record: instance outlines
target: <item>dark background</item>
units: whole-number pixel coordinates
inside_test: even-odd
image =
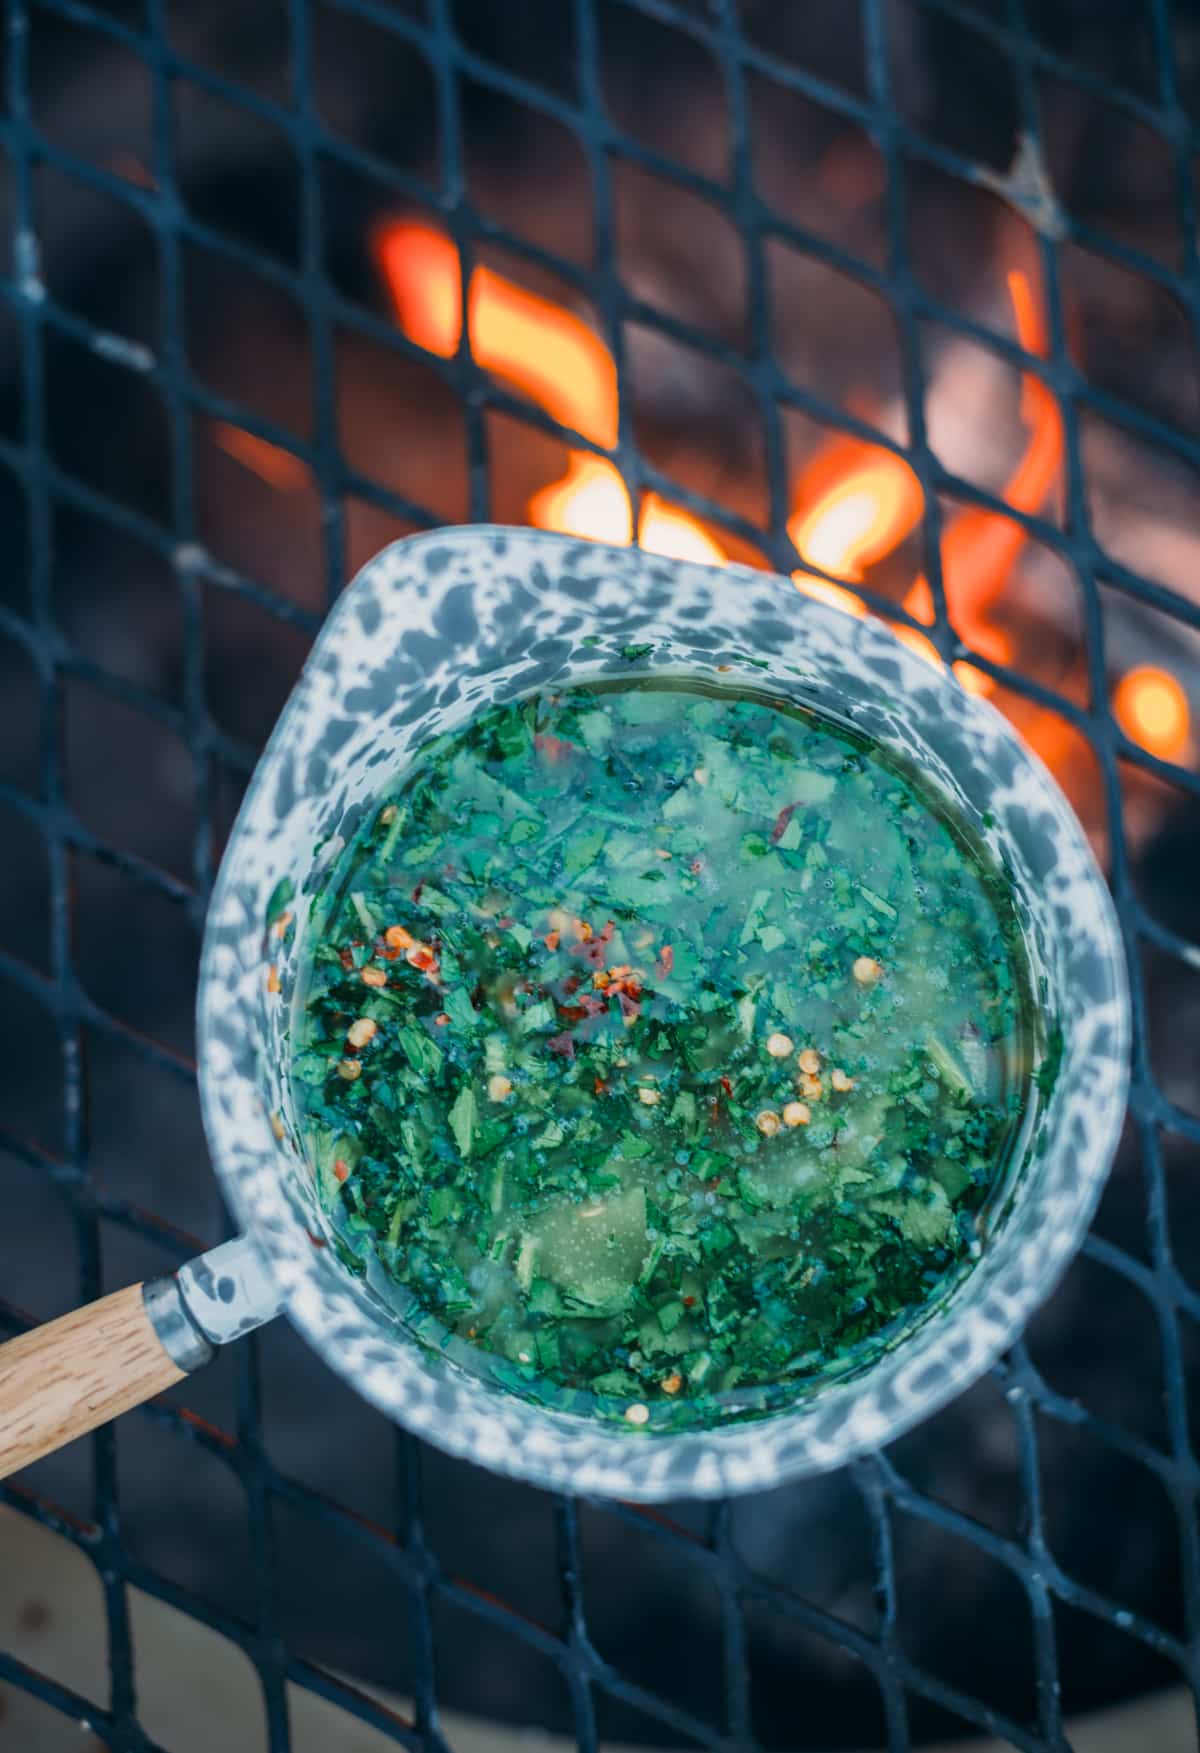
[[[1063,327],[1054,365],[1079,435],[1067,492],[1025,550],[1010,589],[1011,627],[1029,627],[1001,700],[1056,729],[1059,770],[1119,888],[1140,998],[1136,1107],[1091,1243],[1011,1361],[878,1460],[734,1505],[666,1513],[561,1504],[397,1437],[279,1323],[148,1412],[35,1468],[5,1495],[53,1500],[96,1561],[243,1634],[276,1701],[283,1652],[456,1707],[517,1722],[623,1740],[819,1748],[894,1743],[1002,1720],[1050,1737],[1060,1708],[1068,1714],[1184,1680],[1198,1625],[1194,1434],[1200,1399],[1199,813],[1194,748],[1174,774],[1116,740],[1104,690],[1133,661],[1169,663],[1197,701],[1200,405],[1194,344],[1200,301],[1192,178],[1200,125],[1200,18],[1194,5],[717,3],[411,0],[406,4],[11,4],[0,141],[0,1311],[10,1329],[169,1266],[225,1234],[189,1075],[196,955],[205,895],[248,773],[333,594],[384,540],[439,521],[520,517],[529,479],[553,480],[568,447],[459,362],[433,361],[398,334],[370,243],[374,226],[405,213],[438,219],[509,276],[590,314],[619,350],[626,475],[721,519],[731,553],[789,568],[789,487],[840,420],[866,420],[901,438],[924,407],[943,509],[1004,478],[987,446],[1020,442],[1003,268],[1027,261],[1052,284]],[[1050,237],[1002,178],[1031,130],[1058,204]],[[133,1719],[119,1699],[104,1734],[132,1747]],[[867,584],[894,601],[904,580],[885,564]],[[271,446],[240,461],[231,427]]]

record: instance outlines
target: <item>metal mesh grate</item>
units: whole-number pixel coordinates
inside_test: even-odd
[[[1113,1634],[1134,1650],[1129,1685],[1200,1681],[1200,1595],[1192,1326],[1200,1310],[1167,1203],[1171,1151],[1200,1143],[1200,1122],[1155,1079],[1141,969],[1147,952],[1197,968],[1198,949],[1145,905],[1121,829],[1127,774],[1150,775],[1195,807],[1200,778],[1129,741],[1108,709],[1105,592],[1200,631],[1200,607],[1103,547],[1093,526],[1085,426],[1096,415],[1163,452],[1168,467],[1200,465],[1200,432],[1091,382],[1070,343],[1062,283],[1064,251],[1084,246],[1171,295],[1196,340],[1200,316],[1194,175],[1200,128],[1183,103],[1169,0],[1149,0],[1136,19],[1144,56],[1126,84],[1088,69],[1029,28],[1021,1],[912,0],[921,29],[956,31],[1004,70],[1023,153],[1011,175],[923,131],[896,89],[901,9],[878,0],[814,10],[862,54],[851,90],[776,51],[730,1],[611,0],[690,43],[719,72],[728,126],[726,176],[678,163],[615,126],[602,76],[600,0],[562,0],[555,23],[569,41],[551,81],[460,34],[450,0],[393,9],[378,0],[338,0],[320,14],[405,46],[423,67],[436,120],[438,187],[334,133],[317,103],[318,9],[305,0],[278,7],[274,80],[255,85],[179,51],[179,7],[8,0],[4,117],[12,228],[0,299],[16,372],[0,425],[4,492],[23,507],[25,594],[0,609],[0,629],[23,676],[9,709],[26,729],[21,769],[0,786],[5,821],[34,838],[49,881],[44,960],[22,940],[0,949],[0,976],[54,1072],[53,1113],[31,1112],[15,1077],[0,1143],[56,1254],[62,1307],[217,1240],[217,1217],[199,1242],[139,1191],[98,1172],[100,1124],[134,1129],[134,1110],[96,1119],[117,1056],[155,1096],[159,1151],[181,1150],[192,1102],[187,1043],[156,1027],[154,1007],[108,1003],[81,927],[138,946],[128,907],[163,908],[198,933],[229,802],[253,764],[253,746],[213,716],[205,643],[213,618],[239,603],[284,635],[311,636],[321,610],[212,553],[196,498],[198,420],[246,432],[307,474],[328,601],[347,574],[349,503],[420,528],[446,514],[351,461],[339,421],[336,349],[346,333],[435,374],[461,412],[465,514],[492,515],[496,414],[561,439],[557,425],[460,355],[432,357],[338,285],[328,269],[331,171],[368,180],[395,201],[437,211],[460,249],[464,288],[480,249],[497,245],[588,299],[615,359],[622,395],[616,461],[632,493],[657,490],[791,571],[788,421],[795,414],[904,454],[926,490],[920,561],[933,593],[935,644],[1061,717],[1093,750],[1109,820],[1112,875],[1138,994],[1131,1127],[1144,1190],[1128,1246],[1094,1233],[1083,1266],[1143,1310],[1150,1350],[1118,1367],[1161,1378],[1162,1404],[1131,1420],[1055,1387],[1022,1345],[979,1391],[1004,1407],[1011,1505],[998,1516],[915,1481],[903,1449],[861,1462],[839,1481],[794,1489],[856,1528],[839,1584],[818,1600],[798,1568],[745,1537],[737,1507],[668,1516],[521,1496],[522,1514],[542,1518],[550,1581],[534,1592],[511,1545],[497,1575],[456,1563],[442,1504],[466,1493],[484,1548],[517,1498],[475,1482],[361,1409],[351,1435],[390,1483],[387,1507],[342,1504],[281,1458],[271,1433],[273,1384],[302,1369],[273,1336],[242,1344],[216,1371],[89,1442],[87,1458],[4,1487],[3,1500],[77,1546],[100,1577],[112,1683],[106,1704],[0,1652],[0,1678],[123,1750],[152,1745],[139,1723],[129,1590],[166,1602],[239,1646],[258,1674],[271,1753],[289,1747],[289,1687],[313,1692],[406,1746],[444,1746],[437,1710],[467,1649],[488,1641],[539,1667],[562,1696],[544,1715],[590,1749],[618,1734],[729,1748],[853,1735],[903,1749],[931,1727],[969,1726],[1027,1749],[1066,1747],[1059,1665],[1066,1644],[1085,1652]],[[927,326],[932,324],[1049,386],[1063,411],[1067,485],[1063,515],[1016,518],[1071,574],[1081,599],[1088,688],[1073,700],[961,643],[947,613],[942,570],[943,501],[1011,514],[1002,498],[943,466],[927,432]],[[907,202],[913,167],[1004,198],[1031,225],[1048,307],[1047,359],[932,294],[913,266]],[[626,339],[631,323],[735,374],[761,425],[766,514],[761,521],[671,476],[637,430]],[[793,381],[776,358],[767,255],[782,243],[885,299],[897,327],[906,445],[846,404]],[[632,166],[700,200],[742,240],[746,280],[746,346],[738,349],[630,288],[621,260],[613,188],[617,166]],[[759,190],[750,87],[760,79],[862,131],[883,164],[883,254],[874,260],[784,217]],[[460,120],[465,83],[566,129],[585,166],[595,229],[587,267],[499,225],[472,198]],[[1048,187],[1039,90],[1055,80],[1154,141],[1173,181],[1180,245],[1170,261],[1064,210]],[[198,247],[288,301],[303,323],[310,371],[293,424],[198,375],[188,340],[186,252]],[[1071,1438],[1163,1497],[1176,1576],[1161,1613],[1124,1597],[1118,1564],[1075,1575],[1056,1549],[1045,1479],[1047,1446]],[[154,558],[179,647],[176,688],[166,700],[123,659],[64,632],[57,591],[62,518],[77,517]],[[295,168],[297,232],[291,259],[225,229],[181,190],[179,94],[185,86],[281,138]],[[150,339],[135,339],[61,299],[45,274],[40,177],[59,173],[139,222],[157,260],[157,304]],[[126,773],[167,786],[146,748],[169,739],[189,797],[185,858],[174,872],[89,817],[67,780],[76,688],[127,712]],[[37,104],[36,34],[45,18],[78,31],[83,53],[117,51],[144,79],[147,160],[139,175],[77,154],[51,135]],[[1027,1680],[977,1692],[969,1663],[942,1667],[914,1651],[910,1545],[927,1536],[1000,1575]],[[235,1609],[145,1557],[122,1484],[126,1459],[146,1443],[165,1479],[204,1456],[207,1480],[235,1523],[246,1582]],[[333,1672],[356,1666],[353,1645],[291,1618],[289,1555],[299,1544],[328,1555],[330,1570],[376,1567],[395,1600],[396,1683],[415,1700],[408,1722]],[[162,503],[148,508],[95,472],[97,423],[63,442],[56,360],[67,346],[145,391],[158,409]],[[591,1581],[609,1565],[611,1589],[650,1588],[666,1618],[703,1593],[710,1646],[662,1633],[651,1664],[612,1658],[593,1624]],[[821,1722],[783,1716],[767,1673],[795,1659],[801,1644],[865,1705]],[[1,1303],[0,1325],[12,1332],[59,1308]],[[670,1680],[711,1648],[710,1679],[683,1688]],[[182,1544],[206,1542],[203,1491]],[[1142,1487],[1115,1498],[1093,1510],[1115,1520]],[[863,591],[900,621],[895,601]]]

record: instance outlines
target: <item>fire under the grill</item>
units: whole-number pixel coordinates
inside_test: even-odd
[[[1041,81],[1041,148],[1029,144],[1012,72],[916,7],[889,7],[893,97],[913,128],[973,161],[972,179],[902,153],[903,214],[889,213],[886,158],[869,129],[758,71],[745,75],[743,136],[713,58],[684,31],[615,2],[599,7],[603,103],[645,160],[611,149],[598,188],[555,107],[573,101],[572,7],[475,3],[454,8],[469,54],[508,65],[555,100],[540,111],[468,74],[459,79],[463,163],[447,163],[435,80],[419,49],[349,13],[314,7],[316,110],[360,156],[319,155],[320,247],[287,133],[182,77],[173,85],[175,178],[197,232],[171,261],[136,202],[165,176],[147,76],[133,53],[48,12],[35,17],[41,129],[83,168],[38,170],[38,242],[17,240],[16,269],[107,341],[47,325],[45,396],[49,454],[69,483],[56,512],[53,611],[61,641],[68,808],[99,838],[193,881],[196,779],[170,714],[207,715],[214,859],[257,746],[292,684],[331,589],[388,539],[431,522],[488,516],[715,563],[772,566],[845,613],[892,612],[902,638],[1006,712],[1057,775],[1105,863],[1129,863],[1156,940],[1141,940],[1152,1071],[1172,1103],[1200,1114],[1200,806],[1185,777],[1200,768],[1200,538],[1193,461],[1200,414],[1192,321],[1157,280],[1076,242],[1058,243],[1054,285],[1040,244],[1067,212],[1153,263],[1182,261],[1174,192],[1084,90]],[[720,1662],[721,1608],[631,1516],[585,1512],[585,1597],[595,1646],[624,1673],[704,1714]],[[1033,1713],[1029,1628],[1011,1577],[978,1548],[901,1517],[899,1636],[914,1658],[1016,1717]],[[1112,1590],[1099,1503],[1123,1506],[1122,1604],[1177,1632],[1183,1613],[1175,1511],[1156,1480],[1119,1453],[1047,1422],[1039,1431],[1047,1536],[1064,1571]],[[187,1088],[92,1040],[92,1168],[100,1194],[215,1240],[218,1222]],[[108,861],[79,857],[75,964],[91,997],[172,1049],[188,1053],[195,955],[174,913]],[[1051,1386],[1155,1441],[1164,1420],[1154,1314],[1126,1280],[1085,1258],[1032,1328],[1029,1351]],[[266,1439],[276,1464],[384,1524],[397,1520],[390,1433],[282,1330],[265,1335]],[[553,1624],[560,1613],[551,1508],[537,1495],[431,1454],[424,1461],[427,1538],[443,1564]],[[125,1535],[145,1559],[235,1614],[253,1613],[252,1557],[235,1549],[244,1506],[193,1456],[163,1509],[159,1435],[139,1425],[120,1436]],[[869,1631],[878,1624],[872,1535],[852,1478],[840,1475],[737,1506],[731,1538],[760,1571]],[[282,1507],[278,1519],[284,1629],[296,1649],[403,1691],[406,1631],[381,1611],[388,1579]],[[881,1717],[875,1682],[847,1655],[778,1616],[747,1618],[759,1732],[769,1745],[871,1745]],[[1020,1535],[1022,1485],[1011,1403],[993,1378],[892,1451],[897,1469],[985,1525]],[[439,1681],[445,1700],[490,1716],[566,1728],[569,1704],[549,1663],[478,1628],[457,1636],[448,1608]],[[866,94],[861,41],[836,5],[781,8],[763,0],[740,8],[747,39],[855,94]],[[1173,1678],[1145,1645],[1063,1610],[1056,1625],[1065,1703],[1080,1711]],[[179,53],[284,103],[268,7],[181,8]],[[1145,76],[1138,8],[1027,7],[1046,42],[1113,79]],[[0,1050],[13,1130],[58,1135],[56,1072],[17,1002],[0,1009]],[[41,1295],[66,1308],[76,1293],[73,1249],[48,1252],[41,1207],[15,1196],[6,1206],[6,1252],[32,1263]],[[1200,1283],[1200,1194],[1183,1139],[1165,1132],[1171,1236],[1180,1272]],[[1099,1234],[1144,1255],[1146,1193],[1131,1132],[1099,1215]],[[44,935],[41,856],[16,835],[2,913],[13,949]],[[1075,401],[1073,456],[1060,397],[1012,351],[1045,359],[1060,320],[1076,370],[1125,421]],[[200,398],[173,424],[155,374],[176,317]],[[16,435],[26,393],[17,323],[0,321],[0,434]],[[931,507],[905,453],[917,442],[984,501],[946,489]],[[44,1466],[45,1489],[86,1513],[86,1460],[72,1452]],[[25,497],[0,468],[0,523],[9,555],[28,553]],[[1093,752],[1106,699],[1127,742],[1116,796]],[[188,1393],[202,1415],[235,1427],[232,1383],[219,1369]],[[1178,21],[1178,58],[1200,114],[1200,23],[1190,5]],[[116,1221],[104,1231],[114,1285],[146,1265]],[[3,751],[19,784],[32,769],[27,726],[10,707]],[[1086,580],[1054,537],[1087,516],[1096,545]],[[938,517],[943,608],[961,648],[937,626],[925,530]],[[662,1725],[614,1706],[605,1735],[661,1740]],[[963,334],[905,304],[917,288],[987,334]],[[28,660],[0,644],[0,689],[20,702]],[[962,1729],[947,1712],[916,1703],[913,1732]],[[21,564],[0,585],[8,613],[28,614]],[[150,715],[116,705],[99,672],[122,677]],[[805,235],[837,247],[843,268],[803,252]],[[1184,1336],[1190,1380],[1200,1403],[1200,1347]],[[740,192],[730,212],[705,195],[712,182]],[[131,736],[146,784],[129,785]]]

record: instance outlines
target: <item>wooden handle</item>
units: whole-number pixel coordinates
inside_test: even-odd
[[[150,1323],[139,1283],[13,1339],[0,1347],[0,1480],[182,1380],[184,1373],[167,1353]]]

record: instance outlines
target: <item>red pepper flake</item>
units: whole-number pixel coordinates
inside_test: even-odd
[[[342,967],[345,972],[352,972],[354,968],[354,962],[351,948],[345,946],[339,953],[339,959]]]
[[[594,1079],[593,1092],[596,1097],[608,1094],[611,1086],[604,1078],[597,1074]]]
[[[411,898],[414,904],[419,904],[425,883],[423,878],[415,887],[412,893]]]
[[[423,972],[429,972],[437,968],[437,959],[430,947],[426,944],[418,943],[406,952],[405,959],[412,966]]]
[[[665,944],[660,950],[658,960],[664,976],[670,976],[674,967],[674,952],[672,944]]]
[[[732,1097],[733,1091],[733,1087],[730,1078],[726,1075],[722,1074],[719,1080],[726,1097]]]
[[[569,1060],[574,1061],[576,1046],[573,1036],[567,1031],[550,1038],[546,1043],[549,1050]]]
[[[798,806],[794,803],[781,809],[778,814],[769,838],[771,844],[777,843],[783,836],[794,812]]]
[[[450,1018],[447,1013],[443,1012],[437,1014],[434,1019],[436,1026],[441,1027],[449,1026]]]
[[[325,1249],[328,1245],[327,1240],[306,1229],[305,1232],[312,1246],[317,1249]]]
[[[564,979],[562,988],[565,995],[572,995],[577,992],[581,984],[581,978],[577,975],[573,974]]]
[[[335,1159],[333,1170],[335,1178],[341,1183],[348,1179],[350,1172],[349,1166],[344,1159]]]
[[[558,949],[560,940],[560,934],[558,930],[553,930],[545,935],[544,940],[546,946],[549,951],[553,952]]]
[[[686,1295],[681,1299],[685,1307],[693,1307],[695,1304],[697,1299],[692,1295]]]
[[[534,737],[534,746],[540,752],[545,754],[552,763],[560,763],[569,759],[575,751],[570,742],[548,733],[536,733]]]
[[[698,875],[704,870],[704,863],[702,859],[698,857],[691,862],[689,867],[691,874]]]
[[[560,1014],[563,1019],[573,1023],[581,1020],[586,1017],[605,1014],[607,1007],[607,1001],[593,993],[580,993],[576,1005],[559,1005]]]

